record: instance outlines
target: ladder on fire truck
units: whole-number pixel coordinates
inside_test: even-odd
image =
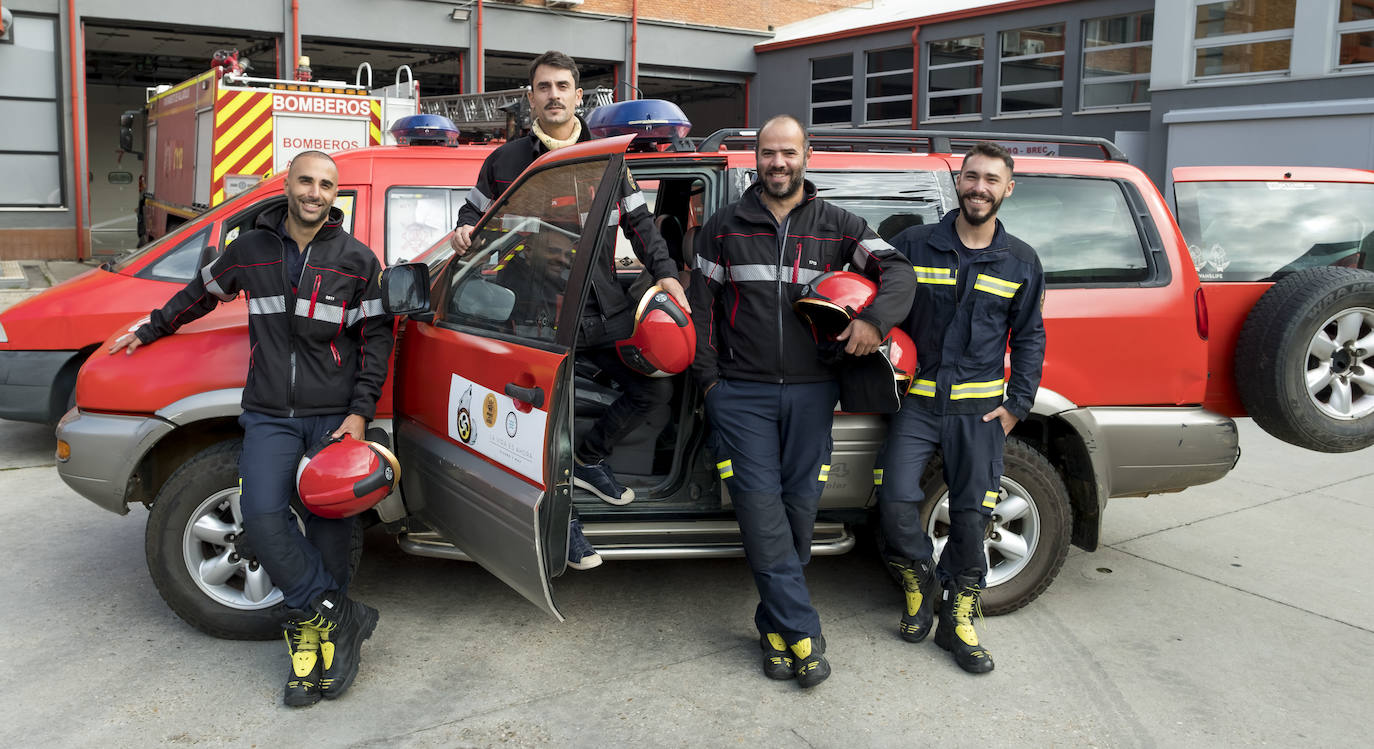
[[[528,87],[487,92],[427,97],[420,100],[421,113],[442,115],[450,119],[464,132],[500,132],[506,129],[509,116],[514,115],[521,120],[528,120],[526,92]],[[578,114],[583,116],[596,107],[612,103],[614,99],[614,90],[609,88],[596,88],[584,92],[583,105],[578,110]]]

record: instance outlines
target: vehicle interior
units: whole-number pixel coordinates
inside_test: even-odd
[[[624,507],[609,507],[590,494],[578,490],[573,497],[581,513],[592,520],[602,513],[646,512],[703,513],[719,512],[723,506],[712,464],[696,459],[707,430],[700,417],[700,395],[688,372],[673,376],[672,397],[645,417],[645,421],[617,446],[607,461],[619,480],[636,491],[636,502]],[[931,172],[867,172],[811,170],[807,175],[824,198],[861,216],[884,238],[889,239],[910,226],[936,222],[953,204],[947,176]],[[737,197],[726,193],[724,200],[712,200],[707,191],[727,189],[728,184],[753,182],[752,170],[733,170],[741,174],[682,173],[669,170],[655,171],[655,163],[634,165],[634,173],[672,257],[678,265],[684,286],[691,284],[692,250],[709,205],[717,206]],[[587,430],[621,393],[616,383],[586,360],[575,360],[576,376],[574,390],[576,434]],[[622,232],[616,231],[614,250],[619,279],[630,297],[637,300],[652,283]]]

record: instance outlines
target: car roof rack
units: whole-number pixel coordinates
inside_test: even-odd
[[[955,153],[965,151],[975,142],[982,141],[1059,144],[1099,150],[1106,160],[1126,162],[1128,158],[1111,140],[1099,137],[965,131],[815,128],[807,131],[813,147],[828,151],[846,150],[857,151],[918,151],[932,153]],[[702,140],[697,147],[698,152],[708,153],[717,151],[724,145],[745,142],[752,146],[757,137],[758,128],[728,128],[716,131]]]

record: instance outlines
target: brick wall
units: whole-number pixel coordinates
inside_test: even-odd
[[[76,260],[77,256],[76,236],[73,228],[59,229],[0,229],[0,260],[40,259]]]
[[[673,21],[702,25],[757,30],[764,30],[847,7],[870,4],[868,0],[639,0],[640,18]],[[630,16],[632,0],[586,0],[583,4],[570,10],[615,15]],[[545,0],[487,0],[491,5],[508,4],[520,4],[533,7],[545,7]]]

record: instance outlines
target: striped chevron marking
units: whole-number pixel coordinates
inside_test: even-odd
[[[225,200],[224,178],[226,174],[267,176],[271,172],[272,140],[272,122],[271,93],[264,91],[243,91],[221,88],[216,92],[217,100],[214,129],[211,205],[217,205]]]

